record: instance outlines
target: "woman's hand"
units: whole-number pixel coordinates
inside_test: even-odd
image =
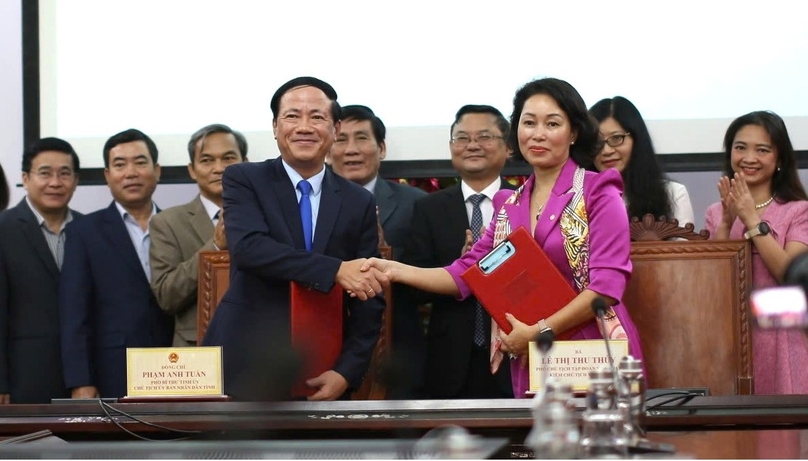
[[[744,223],[747,228],[757,224],[759,218],[755,206],[755,202],[750,192],[743,173],[736,173],[730,183],[730,190],[728,195],[733,206],[735,215]]]
[[[718,188],[722,209],[722,216],[721,225],[726,227],[728,232],[737,217],[734,210],[734,202],[730,196],[731,186],[730,177],[724,176],[719,179]]]
[[[396,268],[396,261],[373,257],[366,260],[360,269],[361,272],[367,272],[375,269],[386,277],[384,285],[389,286],[388,284],[398,280],[393,277],[399,272]]]
[[[500,331],[500,338],[502,342],[501,350],[506,353],[520,356],[527,355],[529,342],[534,339],[536,332],[535,326],[531,326],[524,323],[519,320],[510,313],[506,313],[506,318],[512,326],[512,332],[506,335],[504,331]]]

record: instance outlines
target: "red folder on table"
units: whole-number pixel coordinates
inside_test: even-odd
[[[318,376],[324,372],[332,369],[341,352],[343,339],[343,291],[341,285],[335,284],[331,291],[326,293],[310,289],[296,282],[291,282],[290,294],[291,316],[291,334],[292,344],[296,351],[302,355],[303,364],[300,378],[293,386],[292,397],[304,397],[312,395],[317,389],[306,386],[305,381]]]
[[[504,314],[510,313],[522,322],[531,325],[548,317],[569,303],[577,294],[565,278],[526,229],[522,226],[513,232],[487,255],[460,275],[481,304],[504,332],[510,333],[512,329]],[[573,333],[574,329],[563,335],[558,335],[558,339],[564,339]]]

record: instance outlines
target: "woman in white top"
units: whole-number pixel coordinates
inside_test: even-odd
[[[621,173],[624,183],[624,201],[627,206],[629,217],[642,217],[649,212],[656,217],[665,216],[669,219],[675,218],[681,227],[688,223],[694,223],[694,215],[688,192],[684,185],[667,179],[658,162],[647,127],[638,109],[628,99],[618,96],[613,98],[604,99],[593,105],[589,112],[600,122],[600,132],[604,142],[603,148],[595,160],[595,166],[600,171],[610,168],[615,168]]]

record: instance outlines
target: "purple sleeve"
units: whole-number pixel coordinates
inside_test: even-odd
[[[493,249],[494,232],[496,227],[497,217],[500,209],[504,203],[514,192],[513,190],[499,190],[493,200],[494,213],[493,218],[486,229],[485,233],[474,245],[469,251],[450,265],[445,267],[456,283],[460,292],[458,299],[463,300],[472,294],[468,286],[460,276],[470,267],[475,264]]]
[[[589,226],[589,289],[599,294],[621,300],[632,269],[630,257],[630,234],[626,209],[621,197],[622,191],[622,179],[616,170],[608,169],[604,172],[586,178],[585,187],[586,206]]]

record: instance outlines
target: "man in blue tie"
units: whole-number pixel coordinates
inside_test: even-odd
[[[345,288],[344,305],[346,309],[341,353],[331,369],[306,381],[315,391],[310,400],[333,400],[347,396],[349,391],[358,388],[366,372],[380,331],[384,302],[379,281],[387,281],[377,270],[364,273],[359,270],[365,258],[379,255],[375,202],[371,193],[325,169],[325,158],[339,132],[340,108],[335,90],[327,82],[311,77],[298,77],[284,84],[275,93],[270,103],[273,114],[273,131],[281,154],[279,158],[259,163],[242,163],[226,168],[223,178],[223,199],[227,241],[231,256],[231,283],[208,328],[203,345],[222,345],[225,393],[239,400],[266,400],[286,397],[290,381],[282,375],[290,369],[290,282],[294,281],[313,290],[328,293],[336,283]]]

